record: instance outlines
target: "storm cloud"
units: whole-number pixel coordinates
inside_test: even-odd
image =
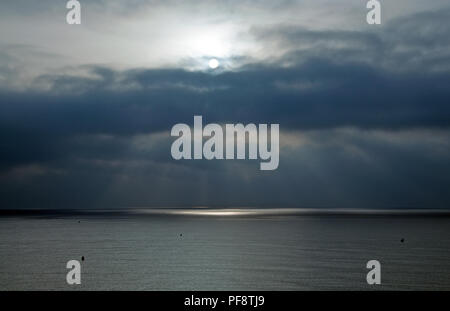
[[[393,18],[379,29],[319,29],[291,23],[278,23],[274,25],[251,25],[246,32],[254,44],[268,49],[264,55],[234,55],[219,60],[225,64],[217,70],[187,66],[200,60],[186,57],[171,65],[121,67],[114,64],[93,64],[73,65],[65,62],[64,57],[34,46],[5,44],[0,49],[0,208],[19,208],[28,207],[55,208],[175,206],[272,206],[343,207],[449,207],[450,165],[449,135],[450,131],[450,38],[449,8],[412,13]],[[195,115],[202,115],[206,123],[280,123],[280,168],[270,173],[258,171],[256,161],[175,161],[170,156],[170,127],[179,122],[191,124]],[[35,66],[32,73],[24,75],[28,62],[35,64],[37,60],[53,63],[54,69]],[[293,4],[287,0],[285,8]],[[122,12],[124,8],[112,7]]]

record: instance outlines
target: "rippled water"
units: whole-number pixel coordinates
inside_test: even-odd
[[[240,209],[226,210],[199,209],[195,210],[141,210],[113,212],[85,212],[5,214],[0,217],[0,289],[67,290],[77,289],[94,290],[301,290],[322,289],[326,290],[375,289],[366,284],[366,261],[373,259],[380,260],[382,267],[382,284],[377,289],[450,289],[450,217],[439,213],[431,215],[401,213],[379,214],[344,211],[337,213],[326,211],[318,213],[308,210],[266,210],[260,211]],[[82,285],[70,286],[66,284],[66,262],[72,259],[81,260],[81,256],[86,257],[82,263]]]

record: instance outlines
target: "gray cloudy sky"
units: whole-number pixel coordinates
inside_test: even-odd
[[[382,25],[373,27],[365,22],[366,0],[337,1],[209,1],[92,1],[82,0],[82,25],[66,25],[65,1],[32,1],[18,0],[0,3],[0,208],[97,208],[164,206],[380,207],[450,208],[450,21],[449,1],[382,0]],[[280,165],[277,171],[259,171],[259,161],[174,161],[170,154],[170,128],[178,122],[192,124],[195,113],[202,115],[205,123],[280,123]],[[217,58],[221,64],[217,70],[207,69],[210,58]]]

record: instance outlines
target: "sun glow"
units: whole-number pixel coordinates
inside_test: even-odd
[[[218,60],[214,58],[212,59],[210,59],[208,63],[208,64],[211,69],[217,69],[215,68],[219,67],[220,64]]]
[[[222,67],[227,64],[230,57],[236,53],[235,48],[236,50],[236,30],[234,25],[226,23],[224,24],[202,24],[188,25],[178,34],[179,40],[180,51],[183,51],[186,57],[198,61],[199,66],[214,69],[218,67]]]
[[[229,56],[230,50],[229,44],[225,38],[218,33],[213,33],[207,32],[192,37],[189,41],[190,53],[196,56],[212,56],[222,58]]]

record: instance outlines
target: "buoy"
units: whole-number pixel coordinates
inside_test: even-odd
[[[83,255],[81,258],[81,259],[83,262],[85,258],[84,257]]]

